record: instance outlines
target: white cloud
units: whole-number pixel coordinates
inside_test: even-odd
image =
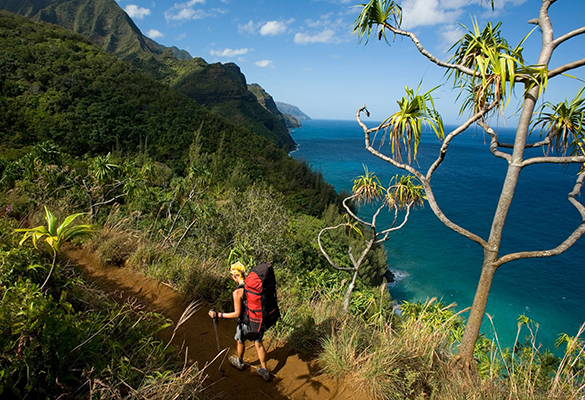
[[[124,9],[127,14],[132,18],[143,19],[143,18],[151,13],[150,9],[136,6],[138,5],[133,4],[129,4]]]
[[[164,37],[164,35],[159,31],[155,29],[150,29],[147,33],[146,31],[146,35],[151,38],[154,39],[161,37]]]
[[[479,8],[489,12],[491,18],[511,7],[515,7],[524,3],[529,0],[494,0],[494,4],[495,12],[492,12],[490,0],[405,0],[401,3],[403,14],[403,22],[402,27],[406,29],[412,29],[419,26],[429,26],[441,24],[450,24],[456,22],[466,11],[465,9],[471,6]]]
[[[227,48],[223,50],[212,50],[211,49],[210,54],[215,56],[222,57],[232,58],[239,55],[247,54],[249,50],[248,48],[234,49]]]
[[[333,20],[332,18],[336,16],[332,13],[328,13],[320,16],[319,19],[315,20],[308,19],[305,21],[305,25],[312,28],[332,28],[337,25],[343,24],[343,20],[340,18]]]
[[[269,21],[264,24],[260,29],[260,34],[264,36],[269,35],[269,36],[273,36],[281,34],[287,31],[287,23],[282,21]]]
[[[190,8],[184,8],[175,12],[167,11],[165,13],[165,18],[169,21],[182,21],[194,19],[200,19],[204,18],[205,14],[204,10],[197,10]]]
[[[272,60],[260,60],[255,63],[256,66],[265,68],[266,67],[274,67],[273,62]]]
[[[296,33],[294,37],[294,42],[298,44],[319,43],[334,43],[339,41],[335,36],[335,32],[330,29],[326,29],[321,32],[312,35],[304,33]]]
[[[243,33],[254,34],[258,28],[259,24],[255,23],[251,20],[249,20],[247,24],[242,25],[238,25],[238,31],[239,33]]]
[[[298,44],[321,43],[339,43],[350,40],[350,37],[348,29],[348,23],[340,16],[333,13],[320,15],[318,19],[308,19],[304,21],[304,29],[300,32],[296,33],[294,37],[294,42]]]
[[[227,10],[223,9],[215,8],[208,11],[201,9],[195,9],[194,5],[205,3],[205,0],[190,0],[184,3],[175,3],[173,7],[163,13],[167,22],[174,21],[183,22],[189,20],[193,20],[202,19],[208,17],[214,17],[218,15],[227,13]]]
[[[407,0],[402,4],[403,16],[403,22],[402,27],[406,29],[411,29],[420,26],[427,26],[453,22],[463,13],[463,9],[460,5],[460,0],[450,0],[442,2],[438,0]],[[469,0],[465,4],[470,5]]]
[[[440,30],[439,35],[439,47],[446,53],[452,45],[456,43],[465,33],[465,30],[461,26],[454,24],[450,24],[445,26]]]
[[[259,33],[264,36],[274,36],[285,33],[288,29],[288,25],[295,21],[294,17],[290,19],[285,21],[281,20],[276,20],[265,22],[255,22],[250,20],[245,24],[238,24],[238,32],[246,34],[254,34]]]

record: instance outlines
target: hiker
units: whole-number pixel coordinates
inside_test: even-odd
[[[266,351],[263,344],[264,329],[259,332],[250,332],[250,328],[242,321],[245,314],[244,306],[243,302],[244,292],[245,266],[241,262],[237,262],[231,265],[230,270],[231,277],[237,284],[237,288],[233,291],[234,311],[229,313],[216,312],[215,310],[210,310],[208,314],[212,318],[238,318],[235,337],[237,344],[237,356],[230,356],[229,361],[234,367],[241,371],[245,368],[243,360],[245,349],[245,340],[254,341],[261,367],[255,371],[266,381],[269,381],[271,377],[266,365]]]

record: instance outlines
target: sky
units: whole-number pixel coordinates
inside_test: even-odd
[[[118,4],[129,15],[144,34],[164,46],[175,46],[210,63],[237,63],[249,83],[259,83],[275,100],[295,105],[312,118],[348,120],[354,119],[356,110],[365,104],[371,113],[371,121],[381,121],[397,110],[396,102],[405,94],[404,87],[416,88],[420,83],[423,92],[441,84],[435,92],[436,106],[447,125],[461,121],[457,93],[445,79],[444,70],[431,63],[417,51],[410,39],[388,36],[389,44],[374,37],[360,43],[352,25],[361,8],[355,7],[361,0],[118,0]],[[512,46],[517,44],[535,27],[525,22],[537,16],[541,2],[537,0],[495,0],[495,9],[485,0],[398,0],[403,10],[402,28],[415,33],[425,48],[438,58],[446,61],[449,57],[448,50],[465,32],[464,26],[472,28],[472,18],[476,18],[481,28],[489,21],[502,21],[502,34]],[[559,0],[549,9],[555,37],[585,25],[585,0]],[[572,77],[559,77],[550,81],[544,100],[556,103],[575,96],[585,79],[585,67],[571,72]],[[580,35],[556,49],[550,67],[558,66],[585,56],[585,35]],[[524,56],[527,63],[535,63],[540,50],[540,32],[537,28],[526,40]],[[505,118],[500,116],[499,124],[512,124],[521,93],[512,99]]]

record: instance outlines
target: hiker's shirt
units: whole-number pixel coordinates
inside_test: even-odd
[[[242,296],[240,300],[241,303],[240,314],[238,317],[238,323],[242,323],[244,322],[244,318],[246,314],[245,302],[244,301],[244,296]],[[234,291],[235,292],[240,289],[244,289],[245,287],[244,283],[237,285]]]

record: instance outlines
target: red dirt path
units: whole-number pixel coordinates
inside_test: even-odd
[[[363,396],[319,374],[319,368],[315,361],[293,352],[285,347],[271,346],[270,341],[266,339],[267,355],[267,365],[274,378],[269,382],[265,382],[254,371],[259,365],[254,347],[247,349],[244,359],[248,367],[243,371],[239,371],[232,367],[227,360],[223,363],[224,375],[222,376],[219,369],[221,357],[206,369],[208,377],[205,381],[208,390],[215,394],[215,398],[248,400],[266,399],[323,400],[327,399],[346,400],[355,399]],[[179,292],[154,279],[148,278],[137,271],[113,266],[101,267],[94,257],[81,250],[71,250],[66,255],[78,266],[85,275],[107,293],[115,294],[118,299],[138,301],[147,309],[164,315],[176,324],[188,304]],[[217,355],[217,345],[212,321],[207,314],[209,308],[205,305],[178,329],[173,342],[176,348],[187,348],[190,360],[197,362],[200,370]],[[219,343],[222,349],[229,347],[229,354],[235,354],[235,342],[233,338],[235,327],[235,320],[221,320],[218,326]],[[163,339],[170,339],[173,327],[162,332]]]

